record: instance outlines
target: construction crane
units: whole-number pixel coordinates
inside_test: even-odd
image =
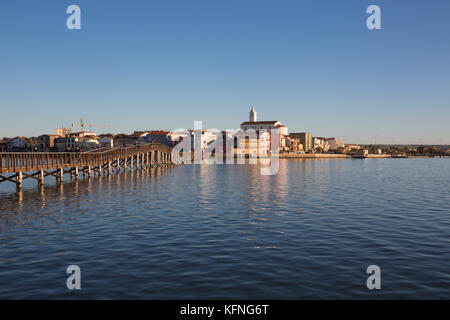
[[[84,118],[80,118],[80,123],[81,131],[85,131],[86,127],[92,128],[93,127],[104,127],[116,128],[120,127],[116,125],[96,124],[85,124],[85,123],[83,119]],[[76,124],[72,123],[72,128],[76,126],[74,125]]]
[[[81,131],[85,131],[85,128],[83,118],[80,118],[80,121]]]

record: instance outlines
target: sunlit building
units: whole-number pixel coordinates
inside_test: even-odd
[[[282,124],[278,120],[266,121],[257,121],[257,112],[253,106],[249,114],[249,121],[243,122],[240,126],[242,130],[246,131],[252,128],[256,133],[256,141],[248,141],[248,145],[259,145],[262,141],[259,139],[263,137],[262,133],[268,133],[269,144],[267,144],[269,149],[272,142],[272,130],[278,130],[279,138],[279,149],[282,150],[286,149],[286,136],[288,136],[288,127]]]

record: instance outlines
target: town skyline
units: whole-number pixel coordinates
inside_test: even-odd
[[[450,48],[446,13],[450,7],[449,2],[376,1],[382,11],[382,30],[368,30],[365,25],[368,2],[348,1],[344,3],[284,1],[282,6],[267,1],[223,2],[198,1],[187,4],[180,1],[172,4],[137,1],[132,4],[77,1],[82,13],[82,30],[66,30],[66,8],[74,1],[47,1],[43,4],[20,1],[2,1],[0,5],[0,37],[2,44],[0,55],[0,104],[2,112],[0,123],[0,137],[35,136],[45,133],[49,134],[62,125],[66,127],[82,117],[90,123],[120,126],[118,128],[92,129],[97,133],[128,133],[138,130],[192,128],[194,120],[202,120],[205,128],[237,129],[246,116],[250,105],[254,105],[265,120],[279,120],[289,126],[290,132],[310,132],[315,136],[338,137],[351,143],[366,144],[450,144],[448,96],[450,62],[446,54]]]
[[[53,135],[60,129],[70,129],[74,132],[92,132],[99,136],[111,134],[114,135],[127,135],[139,132],[162,131],[172,132],[180,129],[193,130],[194,126],[194,119],[190,126],[170,128],[157,127],[135,128],[128,126],[129,130],[122,130],[120,125],[86,124],[86,126],[83,130],[78,120],[73,122],[69,125],[62,125],[45,130],[41,130],[35,129],[35,134],[25,134],[22,132],[29,132],[26,130],[18,130],[19,134],[11,135],[7,135],[0,133],[0,139],[10,139],[18,137],[32,138],[36,138],[42,135]],[[380,135],[370,136],[371,141],[362,142],[357,139],[348,139],[348,136],[342,136],[335,134],[328,134],[315,133],[314,131],[301,129],[297,130],[288,125],[290,133],[303,132],[311,133],[313,137],[335,137],[342,140],[346,143],[355,143],[361,145],[426,145],[445,146],[450,145],[450,141],[445,143],[446,140],[441,137],[437,141],[431,142],[427,142],[426,139],[419,138],[418,141],[402,142],[397,142],[396,137],[391,137]],[[212,130],[216,129],[224,131],[227,130],[238,130],[240,122],[247,121],[244,119],[233,127],[220,128],[205,126],[203,126],[203,130]],[[260,121],[278,121],[278,119],[264,119]],[[196,120],[205,123],[201,120]],[[390,142],[387,140],[392,139]]]

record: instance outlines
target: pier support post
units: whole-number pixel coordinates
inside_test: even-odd
[[[17,190],[21,190],[22,188],[23,179],[23,175],[21,171],[19,171],[16,176],[16,184]]]
[[[42,170],[40,170],[38,176],[38,186],[43,186],[44,184],[44,171]]]
[[[79,176],[79,168],[77,167],[74,168],[75,174],[75,180],[78,180]]]
[[[62,183],[63,179],[63,169],[61,168],[59,169],[57,169],[57,174],[56,179],[58,183]]]

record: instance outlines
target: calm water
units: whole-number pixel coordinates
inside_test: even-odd
[[[313,298],[450,298],[450,161],[446,159],[380,159],[376,160],[280,160],[280,172],[275,176],[260,176],[258,167],[249,165],[196,166],[189,165],[148,173],[91,179],[57,186],[51,179],[44,190],[39,190],[33,181],[17,195],[11,184],[0,183],[0,298],[177,298],[285,298],[290,299]],[[80,265],[82,275],[82,291],[69,291],[66,287],[66,267],[72,264]],[[382,291],[374,292],[366,288],[366,268],[373,264],[380,265],[382,274]]]

